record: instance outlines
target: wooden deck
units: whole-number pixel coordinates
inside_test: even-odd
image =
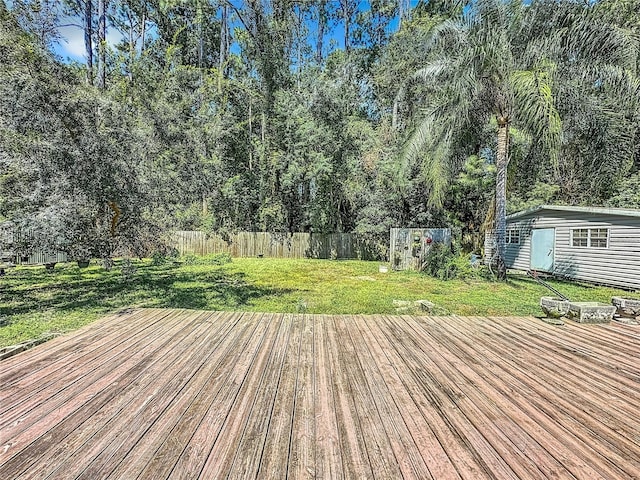
[[[149,309],[111,316],[77,332],[56,339],[0,363],[0,479],[112,479],[219,478],[425,479],[542,478],[624,479],[640,476],[640,327],[620,325],[592,326],[569,324],[558,328],[532,318],[494,318],[290,315]]]

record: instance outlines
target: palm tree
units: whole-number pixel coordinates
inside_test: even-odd
[[[423,155],[423,167],[431,187],[431,203],[441,204],[448,179],[447,173],[471,153],[466,146],[478,131],[489,123],[493,125],[497,134],[493,148],[497,173],[495,199],[496,260],[498,278],[505,279],[506,180],[509,163],[510,130],[516,127],[531,137],[531,144],[546,151],[553,164],[556,160],[561,139],[562,123],[555,103],[554,86],[560,68],[580,72],[582,84],[625,78],[624,64],[632,58],[634,43],[624,31],[604,25],[591,18],[590,8],[572,3],[534,1],[527,5],[520,0],[476,0],[460,19],[445,21],[434,29],[424,67],[414,74],[412,80],[420,80],[425,86],[423,117],[413,133],[405,149],[405,162]],[[611,84],[619,88],[628,87],[628,83],[618,81]]]

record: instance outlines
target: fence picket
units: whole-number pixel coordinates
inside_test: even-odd
[[[313,234],[302,232],[296,232],[292,234],[274,234],[267,232],[238,232],[229,236],[228,242],[218,235],[199,231],[177,231],[174,235],[174,245],[180,255],[192,254],[199,255],[222,253],[227,253],[235,257],[255,257],[260,256],[282,258],[355,259],[370,260],[383,260],[378,250],[372,248],[361,238],[354,234],[348,233],[326,234]]]

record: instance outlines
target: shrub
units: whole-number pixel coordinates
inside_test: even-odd
[[[451,278],[464,279],[485,279],[490,276],[486,267],[477,263],[473,264],[471,260],[471,255],[461,252],[452,256],[449,261],[455,276]]]
[[[183,260],[185,265],[196,265],[198,262],[198,258],[196,255],[190,254],[188,254],[183,256]]]
[[[453,253],[450,247],[443,243],[436,243],[431,246],[426,256],[423,271],[429,275],[441,279],[446,280],[455,278],[455,267],[452,266],[451,261],[453,257]]]
[[[125,258],[121,264],[121,275],[124,280],[131,280],[135,276],[137,272],[137,268],[132,262],[129,258]]]
[[[202,258],[202,263],[210,265],[222,265],[227,264],[232,262],[232,258],[230,254],[225,252],[215,254],[206,256]]]
[[[450,247],[442,243],[437,243],[431,247],[426,257],[423,271],[429,275],[442,280],[459,279],[480,279],[490,277],[489,273],[485,267],[481,265],[472,263],[470,254],[461,252],[456,252]]]
[[[152,265],[157,266],[163,265],[168,261],[167,257],[164,253],[157,251],[155,251],[152,255]]]
[[[178,257],[178,253],[177,249],[173,248],[156,249],[151,256],[152,260],[152,264],[156,266],[160,266],[172,261],[176,260]]]

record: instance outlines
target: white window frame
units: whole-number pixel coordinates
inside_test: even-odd
[[[576,227],[571,229],[571,237],[570,244],[571,248],[605,249],[609,248],[610,230],[608,227]],[[574,245],[574,236],[576,231],[585,231],[585,229],[587,233],[586,237],[587,243],[586,245]],[[600,240],[605,239],[606,241],[604,246],[600,245],[592,245],[592,240]],[[597,231],[605,231],[607,236],[602,237],[598,234],[597,236],[593,234]],[[584,236],[579,238],[584,239]]]
[[[510,245],[519,245],[521,242],[521,233],[520,229],[516,228],[507,228],[506,232],[505,233],[505,244]],[[518,240],[516,241],[513,240]]]

